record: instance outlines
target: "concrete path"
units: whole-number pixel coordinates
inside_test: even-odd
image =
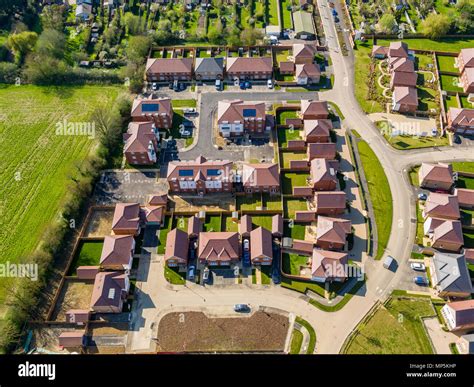
[[[456,343],[458,340],[458,336],[457,336],[451,332],[447,332],[443,330],[441,326],[437,317],[432,317],[434,318],[424,319],[423,321],[432,343],[437,354],[451,354],[451,350],[449,346],[452,343]]]

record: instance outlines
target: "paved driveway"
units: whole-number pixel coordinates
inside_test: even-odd
[[[436,354],[451,354],[449,344],[457,342],[458,338],[456,335],[451,332],[447,332],[443,330],[441,325],[437,317],[432,318],[424,319],[424,324],[435,350]]]

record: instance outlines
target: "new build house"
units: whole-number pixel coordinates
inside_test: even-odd
[[[194,193],[201,194],[217,192],[232,192],[232,177],[231,173],[233,165],[232,161],[209,161],[202,156],[193,161],[173,161],[168,164],[168,168],[167,179],[171,192],[180,193]]]
[[[311,273],[313,281],[324,283],[328,281],[330,282],[334,281],[341,282],[346,280],[347,278],[345,267],[348,263],[348,254],[343,252],[332,251],[314,248],[313,251],[311,263]]]
[[[301,117],[305,120],[314,120],[325,119],[329,118],[329,112],[328,105],[327,101],[303,100],[301,102]]]
[[[441,310],[441,313],[445,321],[447,326],[450,331],[454,331],[464,329],[469,329],[474,328],[474,300],[465,300],[461,301],[450,302],[446,303]]]
[[[248,133],[262,134],[272,128],[267,126],[265,108],[265,104],[262,102],[251,102],[239,100],[227,101],[218,101],[217,122],[220,134],[224,137],[242,136],[243,134]]]
[[[436,252],[430,262],[430,271],[433,287],[437,292],[440,297],[459,297],[464,298],[469,297],[473,290],[471,280],[464,255],[458,254],[452,254]]]
[[[95,313],[121,313],[123,308],[123,304],[128,294],[130,287],[129,275],[122,272],[101,272],[96,275],[93,287],[90,307]]]
[[[152,121],[157,129],[169,129],[172,127],[173,115],[173,110],[170,98],[156,98],[152,96],[148,98],[135,98],[132,105],[131,116],[133,122],[145,122]]]
[[[341,191],[331,191],[327,192],[316,192],[314,195],[314,205],[316,214],[321,215],[330,215],[328,216],[340,215],[344,213],[346,209],[346,196],[345,192]]]
[[[345,219],[322,216],[318,216],[316,234],[317,232],[316,245],[322,249],[329,250],[343,250],[345,246],[347,237],[351,232],[351,221]]]
[[[151,121],[147,122],[131,122],[128,127],[127,132],[123,135],[124,143],[124,154],[127,161],[130,165],[154,165],[157,161],[158,144],[159,134],[155,124]]]
[[[211,57],[209,58],[196,58],[194,71],[196,80],[201,81],[213,81],[218,79],[221,80],[224,78],[224,57],[219,57],[215,58]]]
[[[133,235],[109,235],[104,237],[104,242],[100,260],[100,266],[105,270],[122,270],[129,271],[132,266],[133,254],[135,247],[135,241]]]
[[[227,266],[240,260],[240,247],[239,234],[235,232],[202,232],[199,234],[198,257],[201,264],[212,266]]]
[[[242,80],[266,80],[272,78],[273,68],[272,57],[228,57],[226,60],[226,75],[228,79],[233,80],[237,79]]]
[[[168,233],[166,241],[166,246],[164,259],[166,264],[168,267],[185,266],[188,261],[188,252],[189,244],[188,235],[185,231],[175,228]]]
[[[461,84],[465,93],[470,93],[474,92],[474,48],[468,48],[466,49],[462,49],[457,59],[457,63],[459,70],[461,74],[460,79]]]
[[[327,119],[318,119],[314,120],[310,119],[306,120],[305,118],[303,125],[303,136],[306,143],[326,143],[330,141],[330,132],[333,127],[331,120]]]
[[[148,82],[168,82],[177,80],[180,81],[188,81],[192,80],[193,68],[193,58],[148,58],[146,65],[146,77]]]
[[[456,108],[450,107],[447,114],[447,129],[453,132],[464,135],[474,135],[474,109],[460,108]]]
[[[242,180],[244,191],[249,194],[267,192],[271,194],[275,194],[280,192],[280,177],[277,164],[269,163],[263,163],[261,164],[244,164],[242,171]]]
[[[295,76],[297,84],[300,85],[316,84],[320,82],[321,72],[319,64],[310,63],[308,64],[297,64],[295,68]]]
[[[140,205],[137,203],[117,203],[115,206],[114,214],[112,222],[112,230],[113,234],[118,235],[139,235],[141,227],[140,222]]]
[[[311,160],[310,169],[311,184],[312,188],[316,191],[332,191],[336,189],[337,185],[337,171],[332,163],[325,159],[316,158],[316,159]]]
[[[425,206],[423,210],[423,216],[425,219],[429,217],[436,218],[456,220],[460,218],[459,202],[457,196],[449,194],[437,193],[431,192],[428,197],[425,203]]]
[[[442,190],[449,191],[454,183],[452,166],[449,164],[437,163],[439,164],[422,163],[419,172],[419,178],[420,186],[424,188],[437,190],[441,189]]]
[[[309,44],[295,43],[292,48],[292,54],[295,65],[304,64],[311,64],[314,62],[317,51],[317,47],[313,44]]]
[[[252,264],[257,265],[271,265],[272,263],[273,256],[272,237],[272,233],[268,230],[262,227],[258,227],[250,233],[250,256]]]

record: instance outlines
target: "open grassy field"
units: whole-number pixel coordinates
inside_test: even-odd
[[[392,197],[390,187],[382,166],[375,154],[366,141],[359,141],[357,144],[363,167],[374,211],[376,226],[377,224],[378,246],[376,260],[381,258],[387,245],[389,238],[392,224],[393,210]]]
[[[343,352],[346,354],[432,354],[433,350],[430,343],[422,322],[421,317],[430,316],[435,316],[435,311],[429,298],[392,298],[386,305],[381,307],[366,321],[361,324],[356,330],[355,335],[352,340]]]
[[[121,89],[117,87],[97,86],[71,87],[39,87],[26,85],[21,87],[9,86],[0,87],[0,224],[0,262],[8,261],[13,262],[28,261],[28,256],[38,245],[43,234],[54,219],[58,218],[58,211],[63,203],[68,184],[77,173],[77,168],[91,151],[95,141],[83,135],[56,136],[56,124],[60,122],[87,122],[93,109],[98,105],[107,106],[116,98]],[[0,306],[4,295],[0,289]]]

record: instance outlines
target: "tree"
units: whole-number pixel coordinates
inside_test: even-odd
[[[44,6],[41,15],[41,24],[44,29],[54,29],[59,31],[63,31],[64,27],[65,10],[64,6],[60,6],[55,4],[48,6]]]
[[[124,23],[130,35],[138,35],[144,32],[143,31],[143,30],[140,18],[137,16],[129,12],[125,14],[124,19]]]
[[[18,68],[14,63],[6,62],[0,62],[0,83],[14,83],[18,75]]]
[[[24,31],[24,32],[12,34],[8,36],[7,42],[7,46],[11,49],[15,56],[17,63],[21,63],[27,53],[31,52],[35,46],[38,36],[35,32],[28,31]]]
[[[65,62],[49,56],[43,56],[30,54],[26,59],[25,64],[25,70],[24,72],[28,80],[33,84],[46,85],[50,84],[57,85],[65,82],[70,73],[70,69]]]
[[[91,116],[91,121],[95,123],[96,133],[98,136],[100,143],[107,149],[112,149],[120,143],[122,131],[121,130],[121,117],[115,109],[111,109],[107,106],[102,105],[97,107],[96,107]]]
[[[37,42],[36,47],[36,52],[43,56],[50,56],[59,59],[63,59],[65,50],[65,35],[57,30],[51,29],[45,29],[40,35]]]
[[[250,46],[252,46],[256,44],[258,40],[262,39],[262,34],[253,28],[247,28],[242,31],[240,35],[240,39],[243,45]]]
[[[454,19],[454,24],[458,33],[465,34],[472,34],[474,31],[474,4],[468,0],[459,0],[456,6],[458,9],[458,17]]]
[[[385,33],[392,33],[397,25],[395,17],[391,14],[385,14],[380,18],[379,22],[380,30]]]
[[[208,39],[210,43],[214,44],[218,44],[222,41],[223,35],[223,27],[222,23],[219,19],[216,23],[215,28],[211,29],[209,29],[207,36]]]
[[[151,46],[151,41],[149,37],[143,36],[132,36],[129,40],[127,49],[126,50],[127,58],[134,62],[143,63],[148,55],[149,50]]]
[[[437,39],[445,35],[449,30],[451,26],[451,22],[448,16],[443,14],[430,14],[421,24],[421,30],[423,34],[432,39]]]

